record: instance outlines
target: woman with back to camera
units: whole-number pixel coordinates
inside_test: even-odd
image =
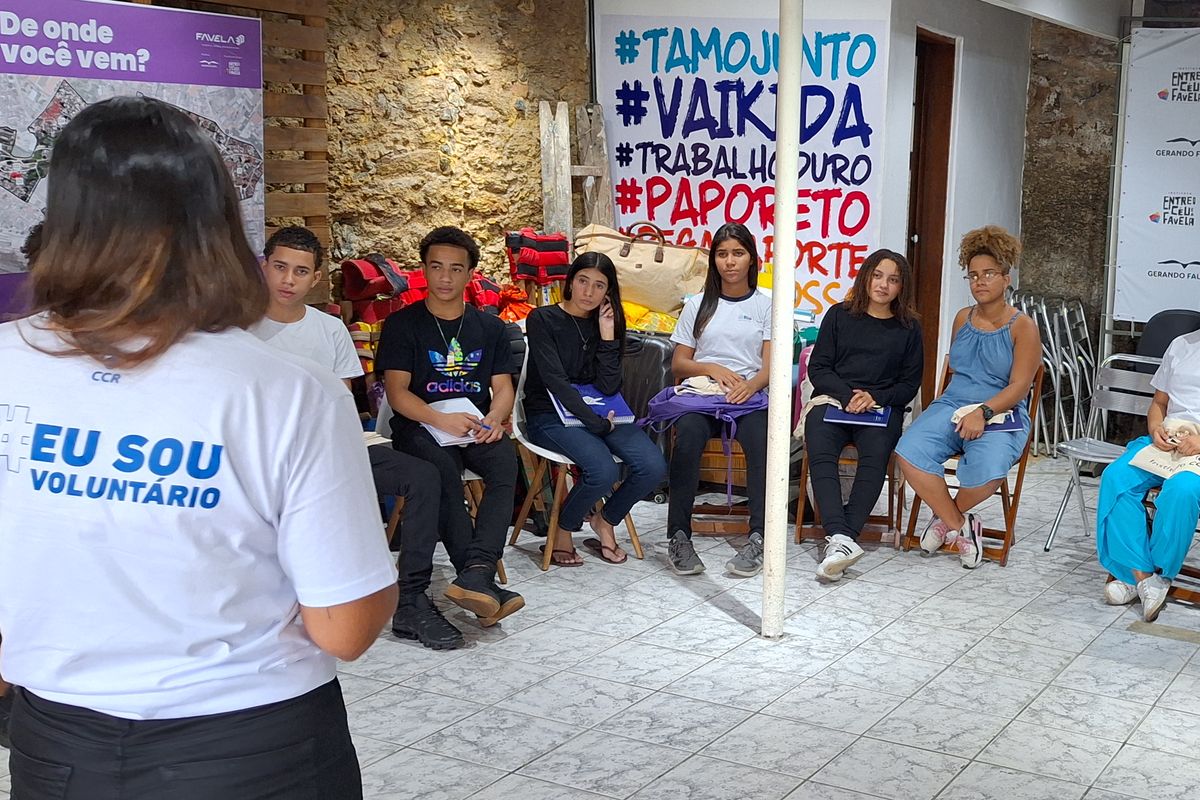
[[[602,396],[621,393],[625,323],[615,265],[604,253],[583,253],[573,261],[566,277],[562,303],[535,308],[526,320],[529,352],[526,368],[524,408],[529,438],[535,444],[568,456],[581,470],[581,477],[563,502],[559,517],[560,530],[569,534],[556,541],[551,560],[562,567],[582,565],[569,533],[580,531],[590,513],[590,526],[597,535],[582,544],[607,563],[622,564],[628,557],[615,540],[615,529],[635,503],[647,495],[662,479],[667,471],[663,455],[638,425],[615,423],[613,411],[601,417],[583,399],[578,387],[589,384]],[[582,424],[568,427],[553,406],[551,395]],[[614,492],[621,471],[613,456],[620,458],[628,472]],[[594,505],[607,497],[601,509],[592,514]]]
[[[919,540],[925,553],[934,553],[945,544],[955,544],[963,568],[974,569],[982,562],[982,521],[970,510],[994,493],[1023,452],[1029,434],[1028,398],[1041,358],[1040,337],[1035,322],[1008,303],[1007,291],[1021,248],[1019,240],[1000,226],[989,225],[966,233],[960,244],[959,260],[976,304],[959,310],[953,324],[949,361],[953,376],[942,395],[929,405],[903,434],[896,449],[905,478],[934,514]],[[956,474],[960,488],[952,498],[945,479],[943,462],[961,452]],[[985,424],[998,422],[1005,412],[1011,412],[1019,424],[1015,430],[984,431]],[[956,423],[952,416],[969,407]]]
[[[746,226],[731,222],[716,229],[709,252],[709,264],[703,293],[687,300],[671,339],[675,344],[671,368],[676,381],[706,375],[718,384],[727,402],[739,406],[767,387],[771,328],[771,299],[756,290],[759,262],[755,239]],[[675,420],[675,439],[671,457],[668,520],[668,560],[674,573],[684,575],[698,574],[706,570],[692,543],[691,517],[700,478],[701,453],[709,439],[720,435],[724,423],[712,414],[688,413]],[[725,565],[730,572],[740,577],[750,577],[761,571],[763,547],[767,410],[761,408],[737,417],[734,435],[745,454],[749,513],[749,534],[747,542]]]
[[[813,406],[805,421],[805,438],[815,499],[828,545],[816,572],[818,577],[834,582],[865,554],[857,541],[885,482],[888,463],[900,434],[906,405],[912,401],[920,387],[923,367],[922,331],[913,309],[913,273],[904,255],[881,248],[864,259],[847,300],[831,307],[824,317],[807,370],[814,394],[833,398],[849,414],[864,414],[877,408],[886,409],[887,420],[883,426],[826,421],[823,407]],[[838,466],[840,455],[847,444],[853,444],[857,452],[857,465],[848,502],[843,505]]]
[[[384,542],[353,400],[340,381],[306,361],[274,351],[243,329],[262,316],[267,300],[258,264],[245,238],[235,189],[215,145],[183,112],[156,99],[124,97],[89,105],[62,130],[52,153],[43,247],[31,270],[32,316],[0,326],[1,405],[17,410],[26,433],[6,447],[7,469],[0,469],[0,671],[18,687],[12,713],[10,764],[13,800],[119,798],[189,800],[360,799],[361,779],[335,671],[337,658],[355,659],[371,644],[396,607],[396,573]]]

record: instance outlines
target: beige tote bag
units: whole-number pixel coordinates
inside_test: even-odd
[[[575,255],[597,251],[608,256],[616,266],[622,299],[645,306],[652,310],[678,316],[682,309],[684,296],[702,292],[708,265],[708,251],[701,248],[685,247],[667,243],[662,230],[647,221],[630,225],[631,236],[601,225],[590,225],[577,233],[574,242]]]

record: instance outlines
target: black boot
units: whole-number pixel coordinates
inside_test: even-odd
[[[402,596],[392,620],[392,631],[398,637],[417,640],[425,647],[436,650],[454,649],[462,646],[464,642],[462,633],[447,621],[425,593]]]
[[[479,621],[481,626],[488,627],[495,625],[501,620],[521,609],[525,606],[524,598],[518,593],[501,588],[493,581],[491,586],[499,598],[501,604],[497,613],[490,617],[481,617]]]
[[[494,566],[476,564],[467,566],[455,579],[445,592],[445,597],[457,605],[483,618],[493,617],[499,612],[501,605],[500,599],[493,587],[495,571]]]

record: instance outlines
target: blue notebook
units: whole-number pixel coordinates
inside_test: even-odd
[[[581,385],[571,384],[579,393],[584,402],[600,417],[606,418],[610,411],[615,411],[614,424],[629,424],[634,422],[636,417],[624,399],[619,393],[614,395],[603,395],[591,384]],[[554,407],[564,425],[568,427],[582,427],[583,423],[569,410],[565,407],[553,393],[548,393]]]
[[[833,423],[870,426],[875,427],[886,427],[889,421],[892,410],[890,406],[874,411],[859,413],[849,413],[833,405],[827,405],[824,417],[824,421]]]
[[[1019,431],[1023,428],[1020,418],[1015,414],[1006,414],[1001,421],[993,422],[986,424],[983,433],[1009,431]]]

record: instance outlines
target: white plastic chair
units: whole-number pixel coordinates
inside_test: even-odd
[[[1083,462],[1111,464],[1125,454],[1125,446],[1103,440],[1104,428],[1109,412],[1131,415],[1141,418],[1146,416],[1155,392],[1150,384],[1153,374],[1115,366],[1122,363],[1129,365],[1137,364],[1158,365],[1161,359],[1125,354],[1116,354],[1104,359],[1096,373],[1090,413],[1084,429],[1084,436],[1060,443],[1057,450],[1068,457],[1071,468],[1071,482],[1067,487],[1043,549],[1049,552],[1072,492],[1076,493],[1084,529],[1089,527],[1079,466]]]
[[[560,509],[567,493],[568,468],[574,463],[564,454],[539,446],[530,441],[525,431],[524,391],[528,362],[527,354],[518,382],[513,412],[513,430],[518,442],[530,455],[534,462],[534,472],[530,477],[526,497],[513,528],[509,544],[516,545],[541,486],[541,481],[551,463],[559,465],[558,475],[555,481],[547,535],[541,565],[543,571],[548,570],[552,560],[554,547],[559,530],[558,523]],[[644,553],[631,515],[626,514],[625,522],[636,557],[640,560],[644,558]],[[614,461],[621,464],[621,459],[614,455]]]

